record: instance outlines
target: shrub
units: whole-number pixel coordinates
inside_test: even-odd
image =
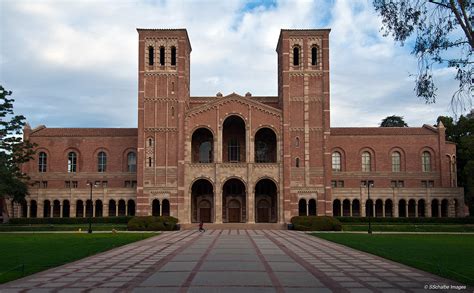
[[[341,231],[342,227],[340,222],[336,218],[327,216],[296,216],[291,219],[291,223],[293,224],[295,230],[308,231]]]
[[[127,226],[129,231],[167,231],[176,230],[177,228],[178,219],[168,216],[157,217],[151,216],[147,216],[143,217],[134,217],[129,221]]]
[[[89,217],[81,217],[79,218],[12,218],[8,221],[10,225],[22,225],[43,224],[85,224],[89,223]],[[100,223],[121,224],[126,224],[133,217],[129,216],[121,216],[117,217],[92,217],[92,223]]]

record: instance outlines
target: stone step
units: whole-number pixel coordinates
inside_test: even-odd
[[[245,230],[243,229],[250,230],[287,230],[287,224],[281,223],[223,223],[218,224],[214,223],[204,223],[204,229],[208,230],[223,229],[228,229],[235,230],[240,229]],[[187,230],[198,229],[199,223],[193,223],[189,224],[180,224],[182,230]]]

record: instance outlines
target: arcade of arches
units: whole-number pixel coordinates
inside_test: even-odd
[[[209,223],[215,222],[216,215],[215,197],[220,195],[222,204],[222,221],[225,223],[243,223],[248,222],[248,197],[246,185],[240,179],[232,178],[223,183],[222,194],[218,195],[215,194],[213,184],[206,179],[198,179],[192,184],[191,191],[191,222],[198,222],[202,221]],[[254,190],[254,197],[255,201],[254,205],[255,221],[261,223],[276,223],[278,220],[278,191],[275,182],[269,179],[261,179],[256,184]]]
[[[375,205],[373,199],[367,200],[361,206],[361,201],[358,199],[347,199],[341,200],[336,198],[333,202],[333,216],[351,216],[356,217],[360,216],[383,217],[457,217],[458,203],[456,199],[452,200],[451,202],[446,199],[432,199],[431,202],[424,199],[399,199],[398,201],[394,201],[391,199],[375,199]]]

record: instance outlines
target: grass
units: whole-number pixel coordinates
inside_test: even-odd
[[[0,232],[25,231],[77,231],[80,229],[84,231],[88,230],[88,224],[42,224],[20,225],[14,225],[4,224],[0,226]],[[123,231],[127,230],[127,224],[118,224],[104,223],[106,224],[93,223],[92,226],[93,231],[110,231],[114,229],[118,231]]]
[[[397,223],[383,224],[377,223],[371,225],[373,231],[398,232],[474,232],[474,225],[470,224],[415,224]],[[342,226],[343,231],[367,231],[368,227],[368,224],[363,224],[359,223],[355,224],[349,224],[343,223]]]
[[[141,234],[87,234],[83,233],[53,234],[40,234],[2,233],[0,237],[0,284],[31,274],[67,263],[123,245],[157,235],[153,233]]]
[[[422,235],[406,234],[366,234],[332,233],[328,234],[318,233],[312,235],[370,253],[425,271],[450,279],[455,280],[466,285],[474,285],[474,235],[444,235],[426,234]]]

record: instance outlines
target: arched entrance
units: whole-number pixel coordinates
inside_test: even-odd
[[[223,216],[223,222],[246,222],[247,219],[246,214],[246,189],[244,183],[238,179],[228,179],[223,186],[223,210],[222,208]]]
[[[303,198],[299,200],[298,205],[298,215],[301,216],[306,216],[307,214],[307,206],[306,199],[303,199]]]
[[[246,128],[244,120],[240,116],[232,115],[225,119],[223,125],[222,144],[223,142],[222,151],[222,162],[246,162]]]
[[[214,198],[213,185],[208,180],[204,179],[199,179],[193,183],[191,190],[192,206],[192,222],[204,222],[209,223],[213,222],[214,214],[213,205],[214,207]]]
[[[262,179],[256,184],[255,188],[255,192],[256,222],[264,223],[273,222],[277,222],[277,188],[275,184],[272,180],[268,179]]]

